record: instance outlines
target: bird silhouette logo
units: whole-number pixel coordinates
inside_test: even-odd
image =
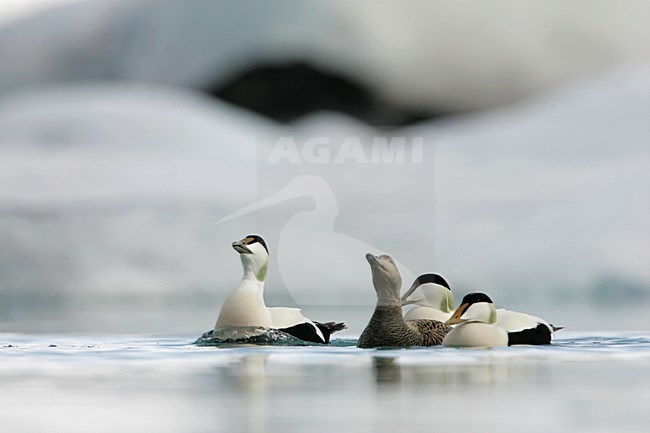
[[[302,175],[293,178],[278,192],[234,212],[220,219],[216,224],[221,224],[268,207],[301,197],[310,196],[315,204],[315,208],[298,212],[291,216],[281,228],[277,249],[278,272],[284,281],[288,291],[297,303],[303,305],[375,305],[375,296],[369,285],[371,281],[362,263],[367,252],[380,255],[385,253],[380,249],[346,233],[335,232],[334,226],[339,210],[336,194],[323,178],[313,175]],[[415,275],[402,265],[397,264],[405,281],[412,281]]]

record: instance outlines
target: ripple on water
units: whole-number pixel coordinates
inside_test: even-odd
[[[361,362],[371,357],[395,357],[404,362],[414,362],[434,364],[447,363],[457,363],[496,362],[500,360],[538,361],[605,360],[611,359],[650,360],[650,337],[646,335],[614,334],[599,335],[582,333],[566,333],[548,346],[519,346],[485,349],[460,349],[443,347],[358,349],[354,338],[333,339],[329,345],[306,343],[287,334],[273,332],[256,335],[240,342],[202,337],[198,339],[187,337],[35,335],[0,334],[0,370],[8,370],[10,360],[23,365],[38,365],[42,367],[64,361],[73,363],[114,362],[131,362],[158,361],[168,364],[175,362],[179,364],[235,355],[262,353],[281,355],[284,361],[291,360],[299,365],[307,356],[327,363],[338,362],[341,355],[358,357]]]
[[[488,349],[460,349],[443,347],[358,349],[354,338],[334,339],[330,345],[309,345],[281,339],[268,344],[202,344],[193,336],[117,336],[0,334],[0,402],[5,430],[16,433],[46,431],[73,433],[87,431],[87,425],[99,426],[97,431],[138,432],[160,421],[155,430],[161,433],[180,431],[196,432],[267,431],[288,431],[287,419],[312,431],[402,431],[430,431],[433,413],[438,429],[474,431],[478,424],[484,432],[520,431],[625,432],[648,431],[647,402],[650,372],[650,335],[577,333],[564,333],[552,345],[507,347]],[[505,407],[515,415],[500,417]]]

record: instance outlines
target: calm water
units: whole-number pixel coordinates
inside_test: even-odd
[[[650,334],[613,333],[609,334],[570,333],[562,331],[553,346],[504,348],[485,350],[430,348],[399,350],[362,350],[354,347],[354,340],[336,340],[335,347],[200,347],[192,343],[197,337],[53,335],[0,334],[0,413],[3,432],[241,432],[444,432],[650,432]]]

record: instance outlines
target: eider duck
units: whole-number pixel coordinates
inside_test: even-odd
[[[402,297],[402,306],[417,305],[405,314],[405,319],[431,319],[445,321],[450,318],[454,307],[454,299],[449,285],[443,277],[437,274],[423,274],[417,278],[411,287]],[[564,328],[555,326],[538,317],[524,313],[501,309],[496,309],[497,319],[496,324],[508,332],[509,338],[509,345],[527,344],[532,345],[550,344],[554,332]]]
[[[454,299],[449,285],[443,277],[437,274],[430,273],[421,275],[415,280],[410,288],[406,291],[402,297],[402,305],[416,305],[411,310],[407,311],[404,317],[406,320],[425,319],[429,319],[438,320],[444,322],[450,318],[454,310]]]
[[[443,346],[458,347],[483,347],[508,346],[508,333],[502,328],[497,325],[496,310],[491,299],[485,293],[470,293],[464,297],[460,306],[445,323],[446,326],[456,325],[445,337],[442,343]]]
[[[222,306],[215,326],[214,331],[224,328],[253,327],[276,329],[284,332],[304,341],[324,344],[329,343],[331,334],[346,328],[344,324],[332,322],[324,323],[314,322],[302,315],[301,310],[297,308],[267,308],[264,299],[264,285],[268,270],[269,262],[269,252],[265,242],[259,235],[248,235],[244,239],[232,243],[232,247],[240,254],[244,272],[243,278],[239,284],[226,298]]]
[[[402,280],[393,259],[387,255],[375,256],[369,253],[365,256],[371,267],[373,284],[377,294],[377,303],[374,313],[359,339],[357,345],[361,348],[390,347],[425,346],[439,345],[442,341],[449,328],[439,321],[433,320],[413,320],[405,321],[402,315],[400,295]]]
[[[497,325],[508,332],[509,341],[509,345],[541,345],[550,344],[555,331],[562,329],[564,327],[557,327],[538,317],[524,313],[512,311],[504,309],[497,309]]]

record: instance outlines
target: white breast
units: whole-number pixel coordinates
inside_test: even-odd
[[[417,320],[422,319],[435,320],[443,322],[447,321],[451,317],[452,313],[445,313],[437,309],[431,307],[421,306],[417,306],[406,312],[404,319],[407,320]]]
[[[215,328],[238,327],[260,327],[271,328],[273,324],[271,315],[264,303],[263,297],[263,293],[258,287],[251,287],[243,283],[231,292],[222,305],[219,316],[216,323]]]
[[[481,347],[504,346],[508,346],[508,333],[496,325],[477,322],[459,324],[446,335],[442,343],[443,346],[462,347]]]

